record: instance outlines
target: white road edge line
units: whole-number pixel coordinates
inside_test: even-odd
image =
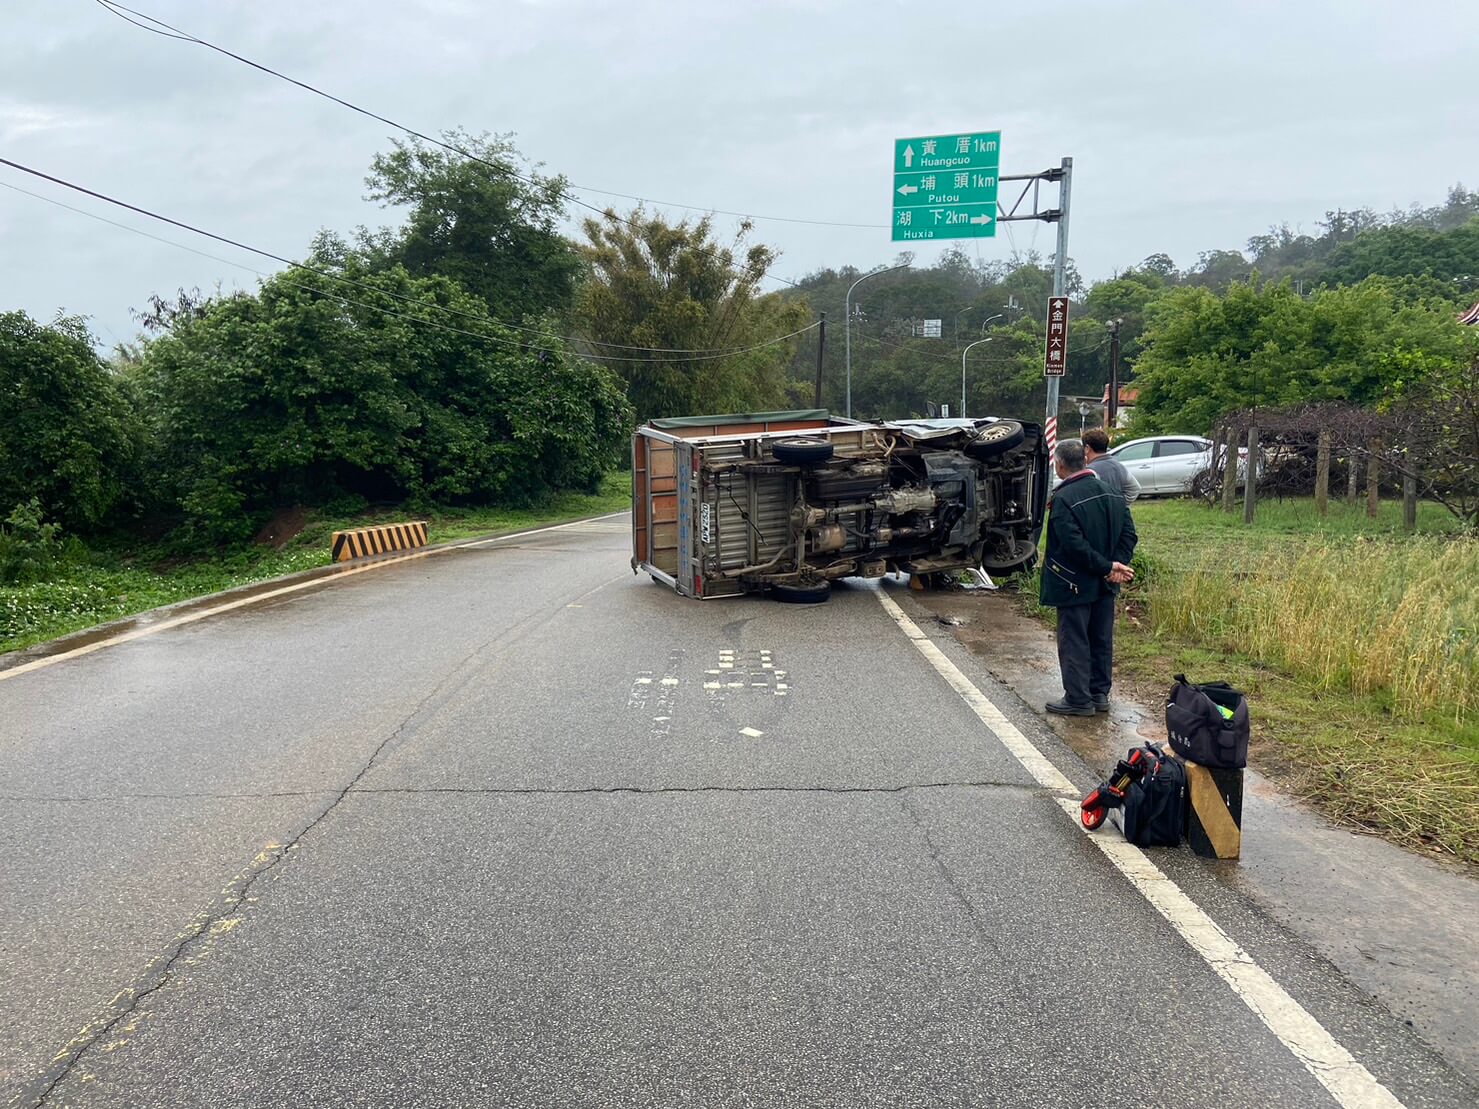
[[[0,671],[0,682],[100,650],[261,602],[307,589],[333,584],[351,576],[454,550],[485,547],[529,536],[615,518],[627,514],[623,511],[479,540],[454,543],[347,568],[337,573],[294,583],[269,591],[168,619],[54,655],[46,656]]]
[[[1345,1109],[1404,1109],[1401,1102],[1236,943],[1175,882],[1167,877],[1139,848],[1109,834],[1092,834],[1081,828],[1077,795],[1070,782],[1000,711],[925,634],[893,599],[880,590],[877,594],[884,608],[927,660],[1040,785],[1053,792],[1058,806],[1231,989]]]

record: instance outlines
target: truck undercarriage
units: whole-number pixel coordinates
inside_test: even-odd
[[[1047,493],[1046,450],[1038,426],[996,419],[864,424],[810,412],[656,421],[639,430],[634,448],[634,570],[643,569],[687,596],[712,597],[770,588],[782,599],[822,600],[832,579],[879,576],[898,570],[919,574],[975,567],[1003,574],[1032,564]]]

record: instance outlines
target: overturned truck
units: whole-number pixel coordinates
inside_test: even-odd
[[[633,567],[689,597],[711,598],[769,589],[778,600],[807,604],[827,600],[832,581],[844,577],[879,577],[894,570],[922,574],[978,567],[1000,575],[1032,566],[1049,486],[1046,444],[1039,426],[1006,419],[931,420],[867,423],[831,416],[824,410],[656,419],[636,430],[633,447]]]

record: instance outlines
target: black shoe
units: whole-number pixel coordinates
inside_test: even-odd
[[[1047,702],[1045,708],[1050,713],[1065,715],[1093,717],[1097,712],[1093,704],[1077,705],[1067,702],[1065,698],[1060,700]]]
[[[1096,712],[1102,713],[1106,713],[1110,711],[1110,702],[1107,695],[1100,697],[1096,696],[1093,700],[1093,706]]]

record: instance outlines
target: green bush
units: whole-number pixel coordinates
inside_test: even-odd
[[[0,527],[0,585],[26,584],[46,581],[61,574],[71,565],[85,560],[85,548],[74,538],[63,539],[61,526],[43,521],[41,505],[37,497],[16,506]]]
[[[61,317],[50,326],[41,326],[21,312],[0,313],[0,506],[38,501],[41,513],[77,533],[99,528],[127,499],[142,435],[127,390],[99,359],[81,320]]]
[[[632,412],[611,372],[565,353],[558,336],[510,332],[490,318],[485,305],[446,277],[415,278],[398,268],[379,271],[353,270],[353,279],[365,286],[346,301],[341,283],[303,271],[265,281],[259,295],[220,299],[147,346],[133,373],[156,419],[156,453],[148,469],[159,477],[158,498],[184,515],[185,537],[199,544],[241,541],[276,507],[354,503],[529,504],[560,490],[591,490],[626,452]]]

